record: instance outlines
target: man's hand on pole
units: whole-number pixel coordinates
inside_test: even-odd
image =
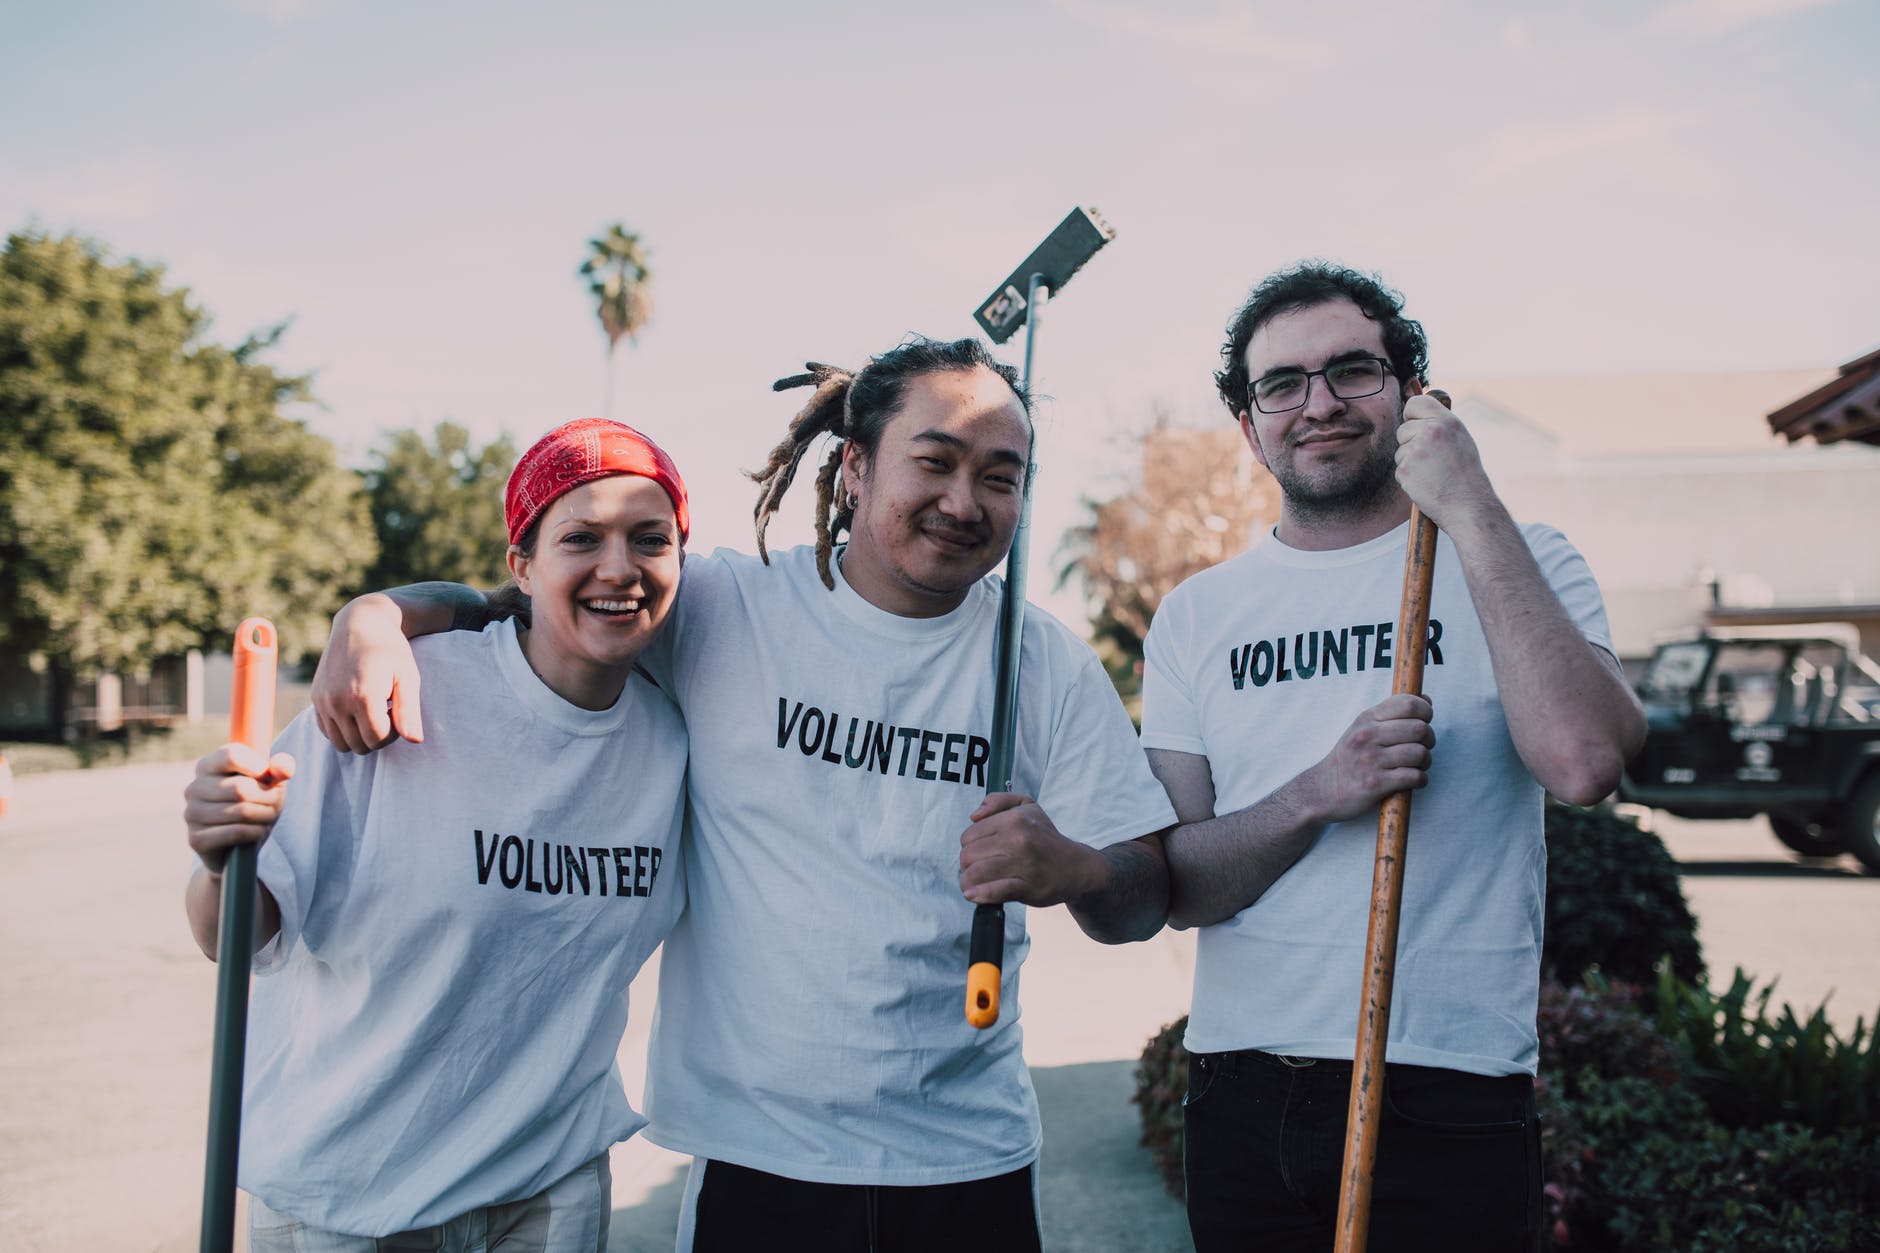
[[[1033,906],[1058,905],[1101,890],[1108,881],[1108,863],[1099,851],[1065,837],[1033,798],[1018,793],[993,793],[971,815],[972,823],[961,836],[960,883],[964,896],[976,904],[1015,902]]]
[[[424,739],[419,703],[420,679],[413,651],[402,630],[402,614],[395,601],[380,592],[350,601],[334,619],[330,639],[316,670],[311,696],[320,733],[340,751],[365,754],[384,746],[396,735],[415,743]]]
[[[1326,823],[1360,817],[1375,810],[1388,796],[1425,787],[1436,737],[1431,726],[1433,707],[1425,695],[1395,694],[1357,715],[1329,754],[1300,777],[1311,812]]]
[[[1396,477],[1403,490],[1428,519],[1445,532],[1469,522],[1480,509],[1502,507],[1483,467],[1475,441],[1463,423],[1435,395],[1423,394],[1406,399],[1398,435]]]

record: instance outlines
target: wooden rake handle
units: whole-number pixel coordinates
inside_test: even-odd
[[[1384,1092],[1386,1050],[1412,793],[1406,790],[1387,797],[1380,809],[1363,982],[1344,1155],[1344,1171],[1336,1228],[1335,1253],[1363,1253],[1367,1244],[1373,1177]],[[1421,695],[1437,534],[1436,526],[1412,504],[1391,693]],[[1449,395],[1434,389],[1428,393],[1448,407]]]

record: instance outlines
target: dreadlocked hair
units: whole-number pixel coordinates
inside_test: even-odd
[[[942,341],[916,336],[886,353],[873,357],[859,372],[817,362],[806,363],[806,373],[779,379],[772,385],[775,392],[814,386],[810,399],[794,416],[785,437],[773,448],[763,469],[746,473],[760,485],[754,516],[759,557],[768,564],[766,530],[810,445],[820,436],[832,436],[836,442],[816,475],[816,564],[822,583],[833,591],[834,579],[829,560],[838,538],[853,522],[853,508],[838,492],[844,451],[851,442],[865,459],[872,459],[888,422],[899,409],[907,382],[931,372],[989,369],[1011,386],[1029,416],[1030,398],[1014,368],[994,358],[979,339]]]
[[[766,530],[810,445],[822,434],[838,436],[835,444],[817,475],[816,552],[818,570],[826,586],[833,590],[834,581],[828,565],[836,531],[848,525],[848,509],[834,501],[834,484],[839,474],[846,423],[847,399],[855,374],[839,367],[809,361],[806,373],[777,380],[772,389],[779,392],[813,384],[815,391],[790,422],[788,433],[771,451],[763,470],[746,472],[760,487],[754,514],[757,547],[761,559],[768,565]]]

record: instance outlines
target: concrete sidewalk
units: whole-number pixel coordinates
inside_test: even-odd
[[[180,798],[190,767],[163,764],[22,777],[0,836],[0,1070],[0,1248],[19,1253],[184,1253],[197,1245],[214,990],[213,968],[197,951],[182,918],[181,894],[191,860],[180,829]],[[1159,1253],[1190,1248],[1180,1207],[1166,1196],[1138,1136],[1129,1072],[1142,1045],[1161,1025],[1187,1009],[1192,940],[1168,932],[1147,944],[1106,949],[1085,939],[1062,909],[1033,912],[1034,948],[1023,975],[1023,1022],[1047,1128],[1041,1180],[1048,1249],[1068,1253]],[[686,1159],[636,1140],[616,1148],[613,1249],[664,1253],[671,1245]],[[619,1056],[629,1093],[638,1097],[651,1004],[650,968],[634,988],[634,1013]]]

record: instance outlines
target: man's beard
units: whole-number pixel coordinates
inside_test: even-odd
[[[1301,521],[1310,522],[1340,520],[1367,516],[1378,508],[1399,489],[1395,478],[1396,424],[1393,420],[1388,430],[1379,437],[1360,463],[1350,466],[1324,466],[1316,474],[1299,469],[1291,457],[1279,466],[1269,465],[1289,507]]]

